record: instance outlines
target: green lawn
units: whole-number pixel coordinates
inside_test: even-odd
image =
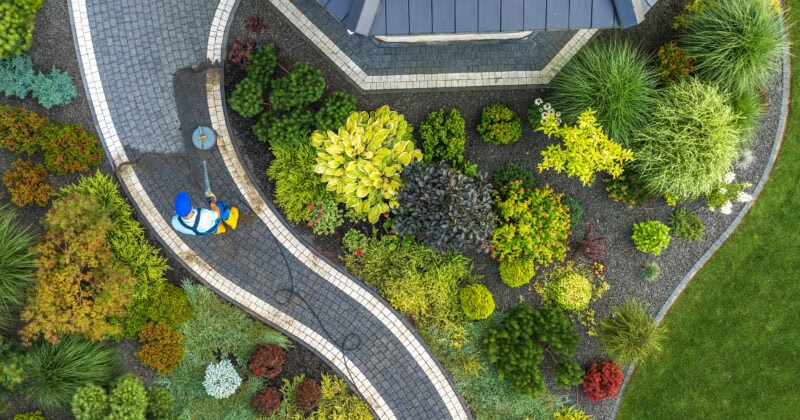
[[[800,417],[800,392],[797,387],[800,374],[800,221],[800,92],[793,88],[788,126],[779,158],[765,189],[742,224],[695,278],[668,314],[664,323],[668,330],[663,353],[649,364],[637,368],[623,398],[618,419],[670,419],[689,418],[750,419],[754,418],[787,419]],[[792,56],[792,86],[800,86],[800,55]],[[790,22],[797,22],[800,0],[786,1]],[[790,38],[790,44],[800,45],[800,27],[795,26]]]

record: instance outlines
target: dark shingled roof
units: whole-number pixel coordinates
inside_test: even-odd
[[[318,0],[324,7],[345,24],[348,29],[361,35],[415,35],[498,32],[623,27],[634,26],[642,21],[645,14],[658,0]]]

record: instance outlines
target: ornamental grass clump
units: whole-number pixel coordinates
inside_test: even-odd
[[[681,34],[680,41],[689,54],[698,57],[693,71],[699,78],[719,84],[721,88],[733,94],[749,91],[754,91],[766,85],[773,73],[780,69],[782,52],[786,45],[786,40],[782,30],[782,16],[770,4],[769,0],[725,0],[712,2],[706,7],[692,15],[689,23]]]
[[[555,115],[548,115],[536,130],[545,133],[549,138],[554,136],[563,140],[563,144],[553,144],[540,153],[544,159],[538,166],[540,174],[544,169],[552,169],[559,173],[565,170],[570,177],[578,177],[584,186],[590,185],[595,181],[595,172],[606,171],[613,179],[622,174],[625,163],[633,159],[633,152],[623,147],[606,136],[595,118],[595,111],[589,109],[580,114],[577,122],[574,126],[562,125]]]
[[[494,104],[483,108],[480,122],[476,129],[483,140],[498,145],[513,143],[519,140],[522,134],[522,130],[520,117],[512,110],[504,105],[500,104]]]
[[[403,171],[402,180],[405,187],[396,195],[400,206],[392,212],[395,229],[398,235],[410,235],[434,249],[441,251],[451,249],[462,250],[470,247],[488,253],[490,246],[489,239],[497,225],[497,217],[492,210],[492,187],[481,177],[469,177],[452,168],[445,162],[439,161],[426,166],[420,163],[413,163]]]
[[[495,311],[495,303],[491,292],[483,284],[470,284],[461,289],[459,294],[462,309],[467,317],[474,320],[486,319]]]
[[[621,305],[612,305],[610,317],[600,322],[599,327],[599,340],[603,351],[621,363],[628,364],[645,362],[661,352],[661,343],[665,336],[664,328],[657,326],[654,318],[648,315],[646,304],[633,299]]]
[[[531,191],[523,188],[520,181],[514,181],[494,194],[496,210],[501,224],[494,232],[492,240],[492,257],[501,262],[511,262],[518,259],[530,260],[538,265],[546,265],[555,260],[563,260],[566,255],[570,230],[570,220],[569,209],[560,202],[562,194],[557,194],[548,185]]]
[[[594,42],[582,48],[579,53],[568,62],[550,84],[555,90],[552,100],[554,107],[562,112],[564,121],[570,123],[578,120],[579,116],[589,108],[597,111],[596,118],[610,138],[626,147],[631,147],[635,129],[648,124],[648,117],[653,107],[657,74],[648,64],[649,60],[628,43],[616,42]]]
[[[738,118],[732,109],[726,96],[715,86],[691,78],[661,91],[658,102],[650,120],[637,133],[635,147],[636,159],[632,164],[637,175],[649,191],[679,200],[691,200],[708,193],[730,168],[733,161],[737,158],[740,132],[737,125]]]
[[[0,274],[0,323],[1,330],[13,319],[12,311],[24,302],[26,290],[33,284],[30,273],[35,267],[34,262],[35,254],[30,250],[30,246],[34,241],[35,236],[28,227],[19,224],[15,213],[7,206],[0,206]]]
[[[411,136],[413,128],[405,120],[402,114],[390,110],[388,106],[384,106],[371,113],[363,112],[354,112],[349,116],[345,125],[339,128],[338,134],[332,131],[312,133],[311,142],[317,151],[316,165],[314,171],[326,185],[327,191],[335,192],[336,200],[344,204],[348,209],[352,209],[357,217],[366,217],[372,224],[377,223],[380,215],[398,207],[397,195],[403,184],[400,174],[407,165],[422,159],[422,152],[416,148]]]
[[[632,239],[637,249],[642,252],[649,253],[656,256],[660,255],[661,252],[668,247],[670,240],[669,227],[658,221],[647,221],[634,224],[633,229]]]
[[[652,261],[645,264],[642,269],[642,276],[645,281],[651,282],[657,280],[660,275],[660,266],[655,262]]]

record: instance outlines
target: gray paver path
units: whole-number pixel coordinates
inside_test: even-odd
[[[129,0],[121,3],[102,0],[69,0],[77,51],[98,130],[119,178],[144,220],[166,248],[173,252],[192,272],[226,298],[281,329],[315,351],[350,382],[380,418],[469,418],[468,411],[441,367],[407,323],[376,294],[306,247],[263,200],[238,158],[227,131],[218,68],[204,63],[218,61],[223,51],[225,28],[235,6],[234,1],[194,0]],[[174,196],[180,190],[190,191],[199,206],[202,195],[201,162],[208,161],[210,179],[217,195],[242,209],[240,226],[235,233],[209,237],[180,236],[169,227]],[[209,124],[219,132],[218,148],[203,153],[193,148],[188,134],[197,124]],[[175,89],[191,90],[191,95],[175,95]],[[180,111],[191,110],[191,122]],[[187,67],[207,70],[181,71]]]

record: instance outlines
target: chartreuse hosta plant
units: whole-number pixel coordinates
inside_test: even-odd
[[[599,171],[607,171],[614,179],[622,174],[625,163],[633,159],[633,152],[616,143],[605,134],[602,127],[597,121],[594,110],[589,109],[580,114],[577,123],[573,126],[562,124],[559,118],[553,113],[546,115],[536,130],[541,131],[549,137],[554,136],[563,140],[563,144],[552,144],[540,154],[545,158],[538,166],[540,174],[544,169],[553,169],[560,173],[565,170],[570,177],[577,176],[585,187],[589,185],[595,180],[595,173]]]
[[[324,132],[316,131],[311,136],[311,143],[317,150],[315,173],[319,174],[328,191],[334,191],[338,201],[343,203],[359,217],[367,217],[371,223],[376,224],[381,214],[398,207],[397,192],[403,186],[400,175],[404,167],[415,161],[421,160],[423,156],[420,150],[416,148],[411,136],[413,128],[405,120],[403,115],[390,110],[388,106],[384,106],[371,113],[363,112],[354,112],[350,114],[345,125],[339,128],[338,133],[331,131]]]

